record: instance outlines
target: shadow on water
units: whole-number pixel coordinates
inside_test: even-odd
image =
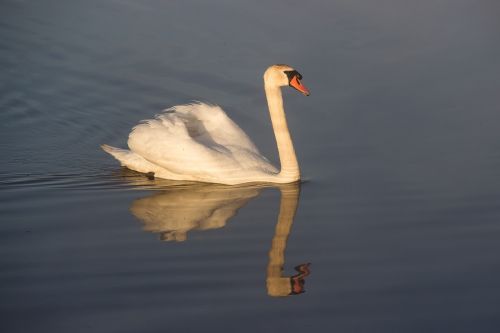
[[[299,201],[300,193],[300,184],[272,185],[273,184],[238,186],[228,186],[216,184],[172,182],[159,179],[151,179],[124,171],[122,174],[133,184],[141,187],[158,185],[162,190],[156,193],[133,201],[130,207],[131,213],[143,223],[145,231],[158,233],[162,241],[186,241],[188,232],[195,230],[199,231],[222,228],[250,201],[260,195],[262,190],[268,188],[278,188],[281,194],[279,212],[269,254],[266,282],[268,295],[277,297],[295,295],[305,292],[304,286],[306,277],[310,274],[309,263],[301,264],[295,267],[297,274],[290,276],[284,275],[283,270],[285,262],[285,251]]]

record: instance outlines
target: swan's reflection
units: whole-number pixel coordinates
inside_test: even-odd
[[[174,187],[151,196],[136,200],[132,204],[130,209],[133,215],[142,221],[144,225],[144,230],[151,232],[159,233],[162,240],[184,241],[187,237],[187,232],[191,230],[203,230],[220,228],[224,227],[229,219],[235,215],[239,208],[243,207],[248,201],[259,194],[260,188],[235,188],[204,184],[187,187]]]
[[[304,278],[309,275],[309,264],[304,264],[294,267],[298,273],[292,276],[283,276],[283,270],[285,259],[285,249],[298,204],[301,184],[244,186],[239,187],[208,184],[192,184],[181,186],[171,186],[160,192],[133,202],[130,209],[134,216],[143,222],[145,231],[159,233],[162,240],[184,241],[187,237],[187,233],[192,230],[204,230],[224,227],[230,218],[234,216],[238,210],[251,200],[259,195],[262,189],[272,187],[278,187],[281,193],[280,209],[270,251],[266,282],[268,295],[273,296],[285,296],[299,294],[304,292]]]

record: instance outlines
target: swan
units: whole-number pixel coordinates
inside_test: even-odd
[[[290,183],[300,180],[300,171],[284,111],[281,87],[291,86],[308,97],[310,91],[301,83],[302,75],[293,68],[287,65],[280,64],[270,66],[264,73],[264,87],[280,160],[281,170],[277,169],[260,153],[255,145],[239,126],[229,118],[219,106],[198,102],[185,105],[178,105],[165,110],[153,119],[143,121],[132,129],[128,139],[129,150],[102,145],[102,149],[110,154],[124,166],[130,169],[164,179],[226,184],[230,185],[259,182],[278,183]]]

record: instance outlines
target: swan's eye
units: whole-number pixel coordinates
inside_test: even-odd
[[[300,80],[302,79],[302,75],[298,72],[296,70],[292,70],[290,71],[284,71],[284,72],[287,76],[290,83],[294,78]]]

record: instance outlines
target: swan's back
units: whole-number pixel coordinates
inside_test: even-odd
[[[155,119],[147,120],[133,128],[129,136],[128,145],[132,152],[169,173],[165,178],[195,180],[213,182],[235,183],[247,178],[249,179],[275,175],[278,171],[266,158],[261,155],[256,147],[249,138],[237,124],[232,121],[220,107],[203,103],[194,103],[173,107],[156,116]],[[158,173],[160,169],[150,171]]]

